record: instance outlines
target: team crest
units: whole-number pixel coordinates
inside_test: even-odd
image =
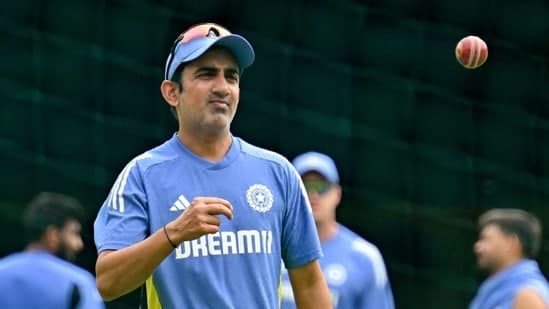
[[[246,195],[247,201],[250,207],[259,212],[264,213],[270,210],[273,204],[273,196],[270,190],[264,185],[258,184],[254,184],[248,188]]]

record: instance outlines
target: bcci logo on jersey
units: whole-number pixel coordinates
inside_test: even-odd
[[[273,204],[273,196],[270,190],[264,185],[258,184],[254,184],[247,189],[246,195],[247,201],[250,207],[259,212],[264,213],[270,210]]]

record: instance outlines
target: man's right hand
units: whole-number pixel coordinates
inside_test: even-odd
[[[221,222],[217,215],[223,215],[232,221],[233,215],[233,208],[229,201],[220,198],[210,197],[195,197],[192,201],[187,209],[177,218],[173,221],[167,224],[166,227],[170,239],[178,245],[184,241],[196,239],[206,234],[212,234],[218,232]]]

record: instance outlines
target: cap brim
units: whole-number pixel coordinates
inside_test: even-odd
[[[326,179],[330,179],[327,175],[326,171],[322,168],[318,166],[314,166],[306,164],[305,164],[302,166],[296,167],[296,169],[301,176],[302,176],[309,173],[316,173],[320,175],[324,178]]]
[[[334,183],[339,183],[339,176],[336,168],[331,158],[330,158],[325,155],[317,153],[306,153],[294,158],[293,165],[297,172],[302,176],[310,172],[314,172],[317,173],[327,180]]]
[[[174,61],[170,70],[169,75],[170,79],[176,68],[182,63],[193,61],[202,55],[208,50],[214,46],[221,46],[227,48],[233,55],[235,57],[241,71],[250,66],[254,61],[255,57],[255,53],[250,43],[242,36],[235,34],[231,34],[226,36],[214,39],[206,37],[204,38],[196,39],[190,42],[185,46],[179,46],[183,49],[177,49]]]
[[[242,69],[249,67],[253,63],[255,58],[255,54],[253,48],[249,42],[243,37],[239,35],[232,34],[218,39],[212,46],[221,46],[225,47],[231,51],[237,59],[237,61]]]

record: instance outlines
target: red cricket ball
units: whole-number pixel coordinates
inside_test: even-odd
[[[459,41],[455,49],[455,54],[456,58],[460,64],[464,67],[468,69],[475,69],[481,66],[486,62],[488,55],[488,48],[486,43],[482,39],[477,36],[470,35],[470,36],[465,37]]]

